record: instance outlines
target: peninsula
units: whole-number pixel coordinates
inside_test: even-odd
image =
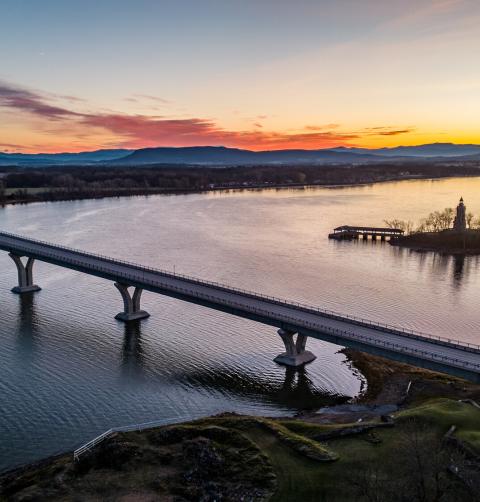
[[[413,232],[408,235],[401,235],[394,237],[389,241],[391,245],[405,247],[420,251],[436,251],[449,254],[480,254],[480,229],[472,228],[468,228],[466,208],[462,197],[456,209],[456,214],[453,223],[453,227],[441,230],[424,232],[420,231]]]

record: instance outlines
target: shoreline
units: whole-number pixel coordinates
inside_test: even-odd
[[[274,420],[278,422],[296,420],[307,423],[332,425],[332,426],[381,418],[386,414],[406,408],[411,404],[432,397],[446,397],[459,399],[480,401],[480,386],[452,376],[385,359],[381,357],[360,352],[353,349],[345,348],[339,351],[346,355],[348,364],[365,378],[368,387],[344,404],[330,405],[315,411],[305,410],[290,416],[267,417],[257,416],[258,420]],[[56,453],[32,462],[20,465],[0,472],[0,489],[2,479],[24,474],[31,470],[43,468],[60,459],[73,457],[73,450],[60,453]],[[189,424],[231,414],[226,412],[219,415],[207,416],[201,419],[183,421],[139,430],[139,433],[165,427],[185,426]]]
[[[430,232],[412,233],[409,235],[393,238],[388,242],[393,246],[401,248],[406,248],[416,252],[436,252],[443,255],[471,256],[480,254],[480,230],[476,229],[468,229],[463,232],[456,232],[450,229],[437,232]]]
[[[306,189],[325,188],[336,189],[367,186],[383,183],[420,180],[425,181],[432,181],[456,178],[476,178],[480,177],[480,171],[478,175],[466,174],[453,174],[434,176],[428,175],[394,176],[368,181],[356,182],[308,183],[310,184],[301,183],[247,184],[240,183],[227,186],[218,186],[201,189],[171,189],[167,188],[141,189],[135,189],[127,190],[123,193],[106,191],[95,194],[84,195],[80,194],[76,195],[75,192],[62,194],[61,191],[51,193],[52,197],[39,197],[33,194],[30,198],[10,200],[4,200],[0,205],[1,209],[7,206],[24,205],[33,203],[93,200],[111,198],[142,197],[146,197],[154,195],[178,195],[207,194],[213,192],[219,192],[278,189]],[[49,191],[40,193],[50,195]],[[25,188],[18,188],[18,190],[25,190]]]
[[[146,502],[161,500],[189,501],[244,500],[263,502],[274,500],[365,500],[362,481],[366,472],[378,472],[387,482],[379,486],[382,497],[374,500],[392,500],[389,490],[391,474],[400,472],[399,478],[408,480],[402,492],[408,488],[412,478],[410,459],[421,454],[422,465],[441,478],[450,494],[462,494],[462,500],[471,500],[478,493],[480,468],[480,442],[478,438],[480,419],[480,386],[444,375],[354,351],[345,349],[352,367],[360,368],[371,387],[350,404],[333,406],[297,415],[278,418],[225,413],[181,423],[113,433],[74,461],[73,452],[53,456],[3,472],[0,476],[0,499],[18,502],[28,500],[77,500],[80,493],[82,500],[140,500]],[[435,463],[437,458],[445,459],[439,464]],[[338,478],[347,481],[339,485]]]

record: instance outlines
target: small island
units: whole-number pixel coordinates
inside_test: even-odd
[[[477,224],[474,219],[471,213],[467,214],[463,198],[461,198],[456,210],[452,229],[450,226],[453,213],[453,209],[447,208],[442,212],[431,213],[427,219],[423,221],[418,230],[415,231],[411,230],[412,225],[408,223],[396,221],[385,223],[403,227],[406,231],[406,235],[395,237],[389,241],[392,245],[411,248],[420,251],[436,251],[451,254],[480,254],[480,229],[476,228]]]

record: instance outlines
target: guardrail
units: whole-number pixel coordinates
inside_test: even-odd
[[[242,296],[261,301],[265,301],[290,308],[320,315],[341,321],[346,322],[411,338],[434,341],[439,344],[480,353],[480,345],[448,338],[415,331],[346,314],[342,314],[326,309],[321,309],[317,307],[302,303],[262,294],[239,288],[232,287],[212,281],[204,280],[177,273],[173,273],[160,269],[141,265],[120,259],[116,259],[102,255],[88,252],[65,246],[61,246],[43,241],[29,238],[6,232],[0,232],[0,236],[47,248],[62,252],[66,251],[81,256],[116,265],[129,267],[130,269],[142,271],[143,277],[132,276],[131,272],[123,274],[120,270],[115,271],[113,275],[133,280],[148,282],[145,273],[152,273],[170,279],[179,279],[200,286],[213,287],[218,290],[242,295]],[[87,263],[71,258],[58,256],[43,249],[39,250],[41,255],[76,265],[112,274],[112,270],[107,269],[91,263]],[[39,251],[14,243],[15,250],[21,249],[25,254],[32,253],[39,255]],[[163,287],[167,286],[157,284],[153,281],[149,281],[152,286]],[[199,293],[191,291],[193,297]],[[217,296],[214,301],[219,302],[220,300]],[[176,289],[170,285],[168,287],[172,290]]]
[[[117,427],[109,429],[103,433],[86,443],[74,451],[73,454],[74,461],[78,461],[82,455],[83,455],[112,435],[119,432],[125,432],[140,431],[149,428],[171,425],[179,422],[173,421],[163,420],[161,421],[154,421],[131,425]]]
[[[74,461],[78,461],[81,455],[92,449],[95,446],[103,441],[108,437],[114,433],[114,429],[109,429],[100,435],[96,437],[90,441],[74,451]]]

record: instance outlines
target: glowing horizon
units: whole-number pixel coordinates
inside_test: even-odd
[[[5,0],[0,8],[3,25],[0,34],[0,151],[28,153],[80,152],[108,148],[135,148],[166,146],[224,146],[257,150],[334,148],[339,146],[373,148],[434,143],[480,144],[480,67],[474,63],[480,53],[478,31],[480,4],[472,0],[433,0],[390,2],[375,0],[337,2],[305,0],[293,4],[283,0],[248,1],[236,4],[210,0],[200,3],[189,0],[176,3],[141,0],[136,3],[87,0],[75,6],[56,0],[42,2]]]

